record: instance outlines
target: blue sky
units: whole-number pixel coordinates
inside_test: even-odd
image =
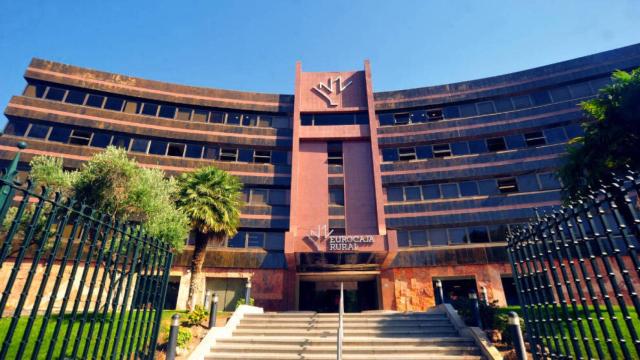
[[[293,93],[295,60],[301,60],[305,71],[360,69],[365,58],[372,61],[374,91],[380,91],[434,85],[478,78],[521,70],[640,42],[640,0],[602,1],[550,1],[398,1],[310,1],[165,1],[159,0],[111,1],[13,1],[0,2],[0,105],[3,109],[11,95],[20,93],[24,85],[22,75],[31,58],[38,57],[106,71],[183,84],[262,92]]]

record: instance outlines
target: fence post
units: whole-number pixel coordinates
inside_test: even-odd
[[[508,313],[508,325],[511,336],[512,337],[517,359],[518,360],[526,360],[526,350],[522,333],[520,323],[519,317],[517,313],[512,311]]]
[[[444,298],[443,294],[442,281],[438,279],[435,283],[435,297],[436,305],[445,303],[444,302]]]
[[[209,329],[210,329],[216,326],[217,314],[218,300],[219,300],[217,295],[214,291],[213,295],[213,299],[212,299],[210,312],[209,319]]]
[[[13,197],[14,189],[10,185],[14,180],[14,179],[17,174],[17,166],[19,162],[21,151],[27,147],[26,143],[21,141],[17,143],[18,152],[17,152],[2,178],[7,184],[1,187],[0,192],[0,219],[4,219],[12,203],[11,198]]]
[[[247,279],[245,293],[245,304],[248,305],[252,305],[250,304],[251,286],[252,288],[251,281],[251,277],[250,277],[248,278]]]
[[[481,323],[479,304],[478,297],[475,291],[473,291],[469,293],[469,299],[471,300],[472,314],[474,325],[479,327],[482,328],[482,321]]]
[[[166,356],[166,360],[174,360],[176,357],[177,338],[180,322],[180,315],[175,313],[172,317],[172,320],[170,328],[169,338],[167,346]]]

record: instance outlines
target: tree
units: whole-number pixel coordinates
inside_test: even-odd
[[[181,251],[189,233],[189,220],[185,214],[177,208],[174,200],[178,191],[175,179],[166,177],[163,171],[156,169],[141,168],[134,159],[129,159],[125,150],[109,146],[105,151],[95,155],[78,170],[64,171],[62,159],[43,156],[34,157],[30,164],[32,179],[39,184],[73,197],[78,201],[121,221],[129,221],[141,224],[148,235],[155,237],[169,244],[176,251]]]
[[[201,296],[203,292],[203,282],[202,267],[206,256],[207,246],[210,242],[222,243],[229,237],[235,235],[240,222],[240,209],[242,205],[240,197],[242,186],[241,182],[235,177],[222,170],[212,167],[205,167],[182,175],[179,179],[179,191],[177,202],[180,209],[189,217],[192,227],[195,231],[195,245],[191,268],[191,277],[187,307],[192,310],[196,304],[196,296]]]
[[[559,176],[563,183],[563,196],[567,199],[585,194],[590,187],[595,189],[599,188],[601,182],[608,183],[612,180],[614,173],[622,173],[626,167],[640,171],[640,104],[640,67],[630,72],[617,71],[612,74],[612,84],[601,89],[597,98],[582,103],[581,106],[587,117],[587,121],[582,124],[584,135],[570,140],[567,150],[568,154],[564,165],[559,169]]]

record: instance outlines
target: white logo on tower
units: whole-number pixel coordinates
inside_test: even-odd
[[[322,82],[312,88],[316,93],[326,101],[329,107],[335,107],[339,105],[332,100],[332,95],[337,95],[343,92],[346,88],[352,84],[352,81],[345,83],[342,82],[341,76],[337,76],[333,81],[331,78],[328,79],[326,84]]]

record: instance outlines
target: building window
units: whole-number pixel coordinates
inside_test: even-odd
[[[169,143],[168,145],[167,154],[168,156],[183,157],[184,155],[186,145],[185,144],[177,143]]]
[[[159,107],[159,105],[151,103],[144,103],[142,109],[141,114],[152,116],[157,116]]]
[[[463,244],[468,242],[468,238],[466,230],[466,228],[451,228],[453,229],[448,229],[449,241],[450,244]]]
[[[238,149],[236,149],[222,148],[220,151],[220,155],[219,159],[222,161],[229,161],[234,162],[238,160]]]
[[[124,107],[124,112],[132,114],[136,114],[140,112],[139,111],[140,103],[135,101],[127,100]]]
[[[451,150],[451,148],[449,144],[441,144],[437,145],[433,145],[433,156],[437,158],[448,157],[452,155]]]
[[[272,125],[272,121],[273,117],[269,116],[261,116],[263,115],[259,116],[257,124],[258,127],[271,127]]]
[[[469,147],[467,142],[456,142],[458,143],[454,143],[450,144],[451,148],[452,155],[458,156],[463,155],[468,155],[469,153]]]
[[[161,105],[157,116],[170,119],[172,119],[175,117],[176,109],[178,109],[174,106],[170,105]]]
[[[486,227],[470,227],[468,230],[469,239],[470,243],[485,243],[490,242],[489,237],[489,235]]]
[[[107,97],[107,98],[105,102],[104,109],[116,111],[122,111],[124,106],[125,100],[121,98],[111,96]]]
[[[460,192],[461,196],[475,196],[479,194],[479,191],[477,182],[473,181],[469,181],[467,182],[463,182],[459,183]]]
[[[487,145],[488,151],[492,152],[503,151],[507,149],[504,138],[500,137],[496,138],[487,139]]]
[[[210,146],[206,146],[204,150],[203,157],[203,158],[207,159],[218,160],[219,156],[219,149],[216,147]]]
[[[405,161],[416,160],[416,155],[415,148],[411,147],[408,147],[404,148],[399,148],[398,151],[398,156],[400,161]]]
[[[538,178],[541,190],[561,189],[561,184],[557,176],[553,173],[540,173],[542,174],[538,174]]]
[[[341,187],[337,187],[333,188],[329,188],[329,204],[331,205],[344,206],[344,189]]]
[[[445,108],[444,108],[443,112],[444,118],[448,119],[459,118],[460,116],[460,111],[458,106],[450,106]]]
[[[247,235],[247,247],[260,248],[264,248],[265,234],[260,232],[248,232]]]
[[[493,101],[484,101],[486,102],[481,102],[476,104],[478,112],[479,115],[490,114],[495,113],[495,110]]]
[[[388,201],[403,201],[404,199],[403,188],[401,187],[391,187],[387,189],[387,197]]]
[[[537,131],[535,132],[525,133],[524,136],[526,145],[529,147],[533,147],[547,144],[544,135],[542,131]]]
[[[266,150],[255,150],[254,153],[253,162],[258,163],[270,163],[271,161],[271,152]]]
[[[428,245],[426,231],[424,230],[413,230],[415,231],[410,231],[409,234],[410,246],[424,246]]]
[[[439,186],[434,184],[435,185],[426,185],[422,186],[422,193],[423,199],[428,200],[433,199],[437,199],[441,198],[441,194],[440,191]]]
[[[250,203],[256,205],[265,205],[267,204],[268,192],[266,189],[251,189],[250,199]]]
[[[431,229],[427,231],[429,232],[428,233],[431,246],[443,246],[448,245],[447,233],[446,229]]]
[[[47,92],[46,93],[45,98],[49,100],[60,101],[62,101],[66,93],[66,91],[62,89],[53,87],[49,87]]]
[[[213,112],[210,112],[209,122],[212,123],[217,123],[221,124],[225,122],[225,113],[216,111],[211,111]]]
[[[237,113],[228,113],[227,116],[226,122],[227,124],[236,125],[240,125],[241,123],[241,119],[242,115]]]
[[[288,205],[286,191],[284,190],[272,189],[269,192],[269,205]]]
[[[186,157],[191,158],[200,158],[202,157],[203,147],[202,145],[194,144],[187,144],[185,155]]]
[[[441,184],[441,190],[443,199],[444,198],[455,198],[459,197],[459,193],[458,184],[456,183],[450,183],[446,184]]]
[[[89,96],[87,97],[85,105],[91,107],[102,108],[104,103],[105,97],[100,95],[93,94],[89,94]]]
[[[529,95],[520,95],[522,96],[517,96],[512,98],[513,106],[514,104],[515,109],[519,109],[531,107],[531,101]]]
[[[477,115],[477,111],[476,107],[474,103],[470,103],[472,104],[464,104],[459,106],[461,117],[468,117],[475,116]]]
[[[47,87],[41,84],[29,84],[25,89],[24,93],[23,94],[24,96],[41,98],[43,97]]]
[[[503,112],[512,111],[513,109],[513,105],[510,98],[506,97],[508,98],[502,98],[494,100],[494,104],[497,112]]]
[[[149,154],[162,155],[166,155],[166,151],[168,144],[168,142],[159,140],[152,140],[149,149]]]
[[[518,192],[518,188],[517,183],[515,178],[511,177],[510,178],[498,179],[497,182],[497,186],[500,193],[513,193]]]
[[[408,201],[416,201],[421,200],[421,188],[418,186],[408,186],[404,188],[405,198]]]
[[[327,142],[328,164],[331,165],[343,165],[343,157],[342,142]]]
[[[443,113],[442,109],[430,109],[432,110],[427,110],[427,116],[429,121],[438,121],[443,119]]]
[[[383,161],[387,162],[396,161],[398,160],[398,153],[396,149],[392,148],[384,148],[386,149],[382,149],[382,155]]]
[[[245,126],[255,126],[257,125],[258,117],[257,115],[253,114],[244,114],[242,118],[242,125]]]
[[[48,126],[37,124],[32,124],[28,132],[27,137],[41,139],[45,139],[47,136],[50,129],[50,127]]]
[[[69,138],[69,144],[80,145],[85,146],[89,145],[92,135],[92,133],[88,131],[74,129],[71,133],[70,137]]]
[[[128,150],[130,143],[131,139],[129,136],[125,135],[114,135],[113,138],[111,145],[116,146],[114,147],[122,148],[126,150]]]
[[[401,113],[399,114],[394,114],[394,124],[396,125],[400,125],[409,124],[411,120],[411,116],[410,113]]]
[[[110,134],[99,132],[94,132],[91,141],[91,145],[92,147],[105,148],[111,143],[112,137]]]
[[[552,98],[554,102],[566,101],[571,99],[571,94],[569,90],[566,86],[562,86],[564,87],[555,88],[550,90],[550,93]]]
[[[546,91],[542,91],[540,92],[534,93],[531,95],[533,102],[534,105],[538,106],[548,104],[552,101],[551,100],[549,93]]]
[[[488,151],[486,141],[482,140],[471,140],[473,141],[469,141],[469,149],[471,154],[478,154],[483,153]]]
[[[83,105],[87,94],[86,92],[74,90],[69,90],[69,91],[66,98],[65,97],[65,102],[68,103],[79,105]]]
[[[137,152],[146,153],[149,145],[150,141],[146,139],[140,139],[134,138],[131,145],[131,151]]]
[[[584,82],[582,83],[573,84],[569,85],[569,88],[573,98],[580,98],[589,96],[593,93],[588,82]]]

